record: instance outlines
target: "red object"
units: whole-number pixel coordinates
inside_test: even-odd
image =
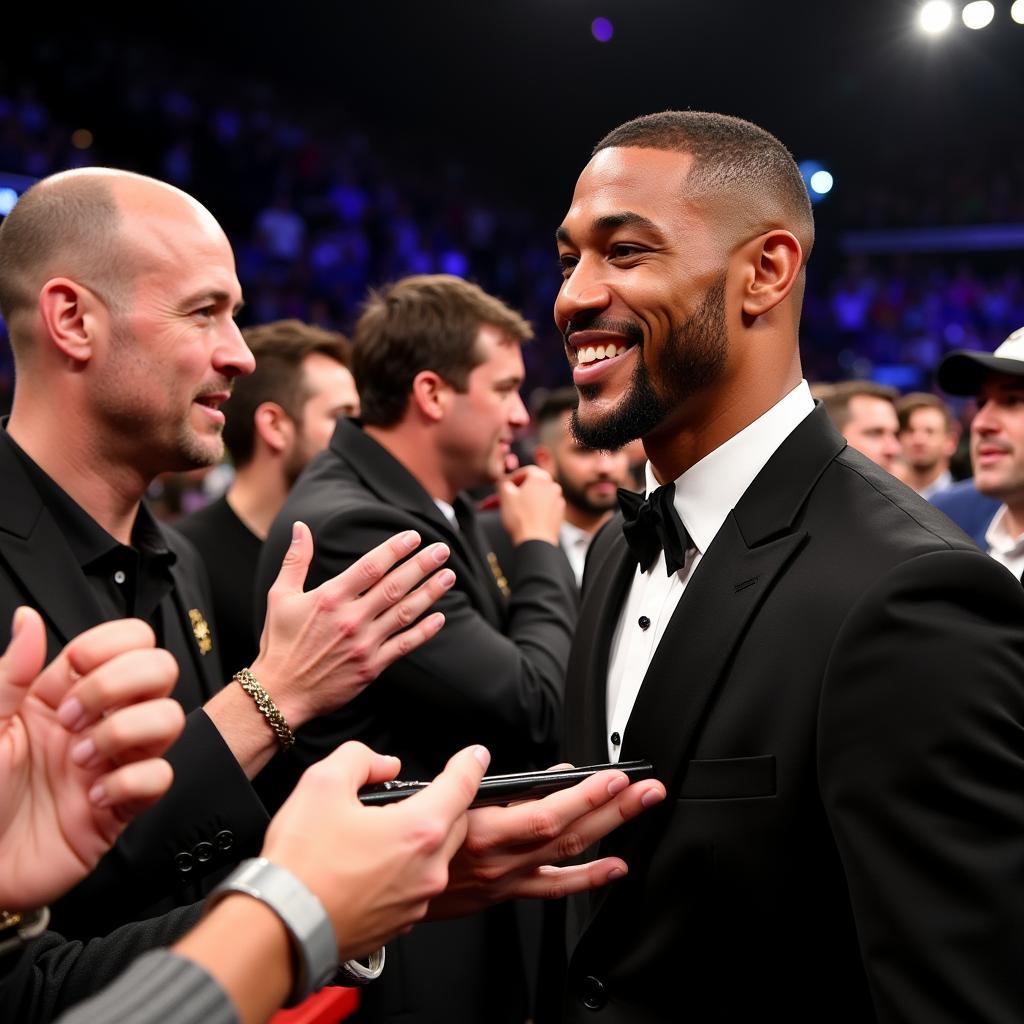
[[[294,1008],[280,1011],[271,1018],[271,1024],[336,1024],[347,1017],[357,1009],[359,1004],[359,994],[357,989],[329,985],[311,996]]]

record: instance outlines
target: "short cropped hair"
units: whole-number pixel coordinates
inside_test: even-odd
[[[925,408],[938,410],[942,415],[947,433],[954,429],[954,418],[948,405],[940,398],[932,393],[922,392],[913,392],[900,399],[896,404],[900,432],[908,430],[913,413],[920,409]]]
[[[248,328],[241,333],[255,358],[255,370],[251,375],[235,378],[231,397],[224,405],[225,423],[222,437],[236,467],[246,466],[253,458],[255,443],[255,412],[264,402],[275,402],[297,423],[301,422],[303,407],[310,395],[302,366],[304,360],[312,353],[321,353],[347,367],[350,363],[350,346],[344,335],[304,323],[296,319],[286,319]]]
[[[545,393],[537,404],[533,417],[536,431],[539,442],[549,446],[555,443],[560,433],[561,421],[564,414],[576,410],[579,402],[579,394],[575,386],[566,386]]]
[[[98,174],[66,175],[59,180],[45,179],[26,190],[0,226],[0,313],[6,321],[16,356],[22,348],[22,334],[15,326],[20,315],[35,309],[40,288],[51,275],[67,276],[96,292],[116,313],[123,310],[132,277],[132,259],[121,233],[122,217],[110,183]]]
[[[813,216],[808,192],[792,154],[774,135],[750,122],[733,116],[699,111],[665,111],[636,118],[617,127],[597,143],[592,155],[611,147],[639,147],[688,153],[694,157],[694,165],[687,178],[687,187],[697,194],[727,191],[736,188],[757,196],[774,198],[786,213],[797,219],[808,240],[803,257],[806,263],[813,240]]]
[[[482,361],[476,345],[479,329],[486,324],[498,328],[519,344],[527,341],[534,335],[528,322],[515,311],[474,284],[451,275],[418,275],[370,292],[353,332],[352,368],[360,398],[362,420],[368,425],[387,427],[398,423],[404,414],[416,375],[427,370],[435,372],[459,391],[465,391],[469,373]]]
[[[852,380],[833,384],[829,390],[820,396],[830,418],[837,429],[842,431],[851,418],[849,404],[854,397],[865,396],[885,400],[895,405],[900,393],[897,389],[868,380]]]

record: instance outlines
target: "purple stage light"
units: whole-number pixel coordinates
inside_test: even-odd
[[[604,17],[598,17],[593,20],[591,27],[592,35],[598,42],[605,43],[611,40],[614,32],[614,28],[612,22],[608,19]]]

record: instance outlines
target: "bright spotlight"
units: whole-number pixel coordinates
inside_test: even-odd
[[[918,22],[921,29],[928,34],[940,34],[949,28],[953,20],[953,11],[952,4],[946,0],[929,0],[919,8],[918,17]]]
[[[967,28],[976,30],[986,27],[993,20],[995,13],[994,5],[988,0],[975,0],[965,5],[962,11],[962,21]]]
[[[809,184],[811,190],[819,196],[823,196],[830,192],[833,186],[834,182],[832,174],[826,170],[822,169],[815,172],[810,176]]]
[[[1024,25],[1024,0],[1015,0],[1011,7],[1010,14],[1013,21],[1020,25]]]
[[[18,199],[18,193],[12,188],[4,187],[0,189],[0,215],[5,216],[12,210]]]

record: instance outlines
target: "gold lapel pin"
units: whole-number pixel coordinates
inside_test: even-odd
[[[206,655],[212,650],[212,638],[210,628],[202,614],[198,609],[192,608],[188,613],[194,636],[201,654]]]

